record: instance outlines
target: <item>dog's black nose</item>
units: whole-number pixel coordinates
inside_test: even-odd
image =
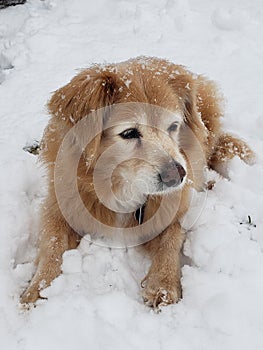
[[[168,187],[177,186],[182,183],[183,180],[186,174],[186,172],[182,165],[175,161],[171,162],[169,162],[159,174],[161,181]]]

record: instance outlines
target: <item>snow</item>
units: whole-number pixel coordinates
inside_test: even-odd
[[[263,239],[262,230],[263,184],[262,180],[263,158],[263,115],[260,102],[262,98],[263,58],[262,38],[263,28],[263,1],[228,0],[220,1],[168,0],[113,0],[109,1],[31,0],[24,5],[0,10],[0,108],[1,124],[0,145],[1,149],[0,198],[0,330],[1,348],[10,350],[85,349],[156,349],[205,350],[262,349],[263,337]],[[116,62],[138,55],[160,56],[187,66],[194,72],[205,74],[217,81],[226,97],[226,111],[225,128],[245,138],[256,152],[258,159],[255,165],[249,166],[237,159],[233,159],[226,170],[227,180],[210,171],[209,178],[217,180],[214,189],[196,198],[185,222],[193,222],[188,231],[184,251],[189,260],[182,268],[183,299],[178,304],[163,308],[158,315],[143,305],[139,285],[149,266],[149,261],[140,254],[140,249],[108,249],[92,245],[84,238],[77,249],[65,253],[62,267],[64,272],[42,294],[49,299],[40,301],[36,308],[26,311],[19,306],[19,296],[32,275],[38,227],[38,207],[45,193],[44,169],[39,165],[35,156],[25,152],[22,148],[40,139],[48,118],[45,105],[54,90],[69,81],[78,70],[92,63]],[[205,203],[200,214],[200,203]],[[198,220],[192,220],[198,213]]]

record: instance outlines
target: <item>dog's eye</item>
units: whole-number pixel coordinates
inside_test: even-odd
[[[178,128],[178,122],[175,122],[173,123],[169,126],[168,131],[170,133],[176,131]]]
[[[134,138],[138,139],[138,138],[142,137],[142,136],[138,129],[134,128],[130,128],[130,129],[125,130],[118,135],[120,136],[124,139],[132,139]]]

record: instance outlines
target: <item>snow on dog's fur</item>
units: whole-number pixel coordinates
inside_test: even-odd
[[[83,150],[77,169],[79,194],[86,208],[96,220],[110,227],[133,227],[139,236],[141,221],[149,223],[151,218],[156,217],[148,227],[149,231],[155,238],[144,244],[145,252],[152,256],[152,264],[148,273],[142,282],[144,299],[147,304],[155,307],[159,305],[177,302],[181,295],[179,253],[184,240],[184,234],[180,225],[180,220],[189,208],[189,196],[190,188],[202,189],[204,185],[203,171],[206,166],[218,170],[221,164],[236,155],[248,163],[252,159],[253,153],[243,141],[223,133],[220,120],[222,116],[221,99],[214,83],[201,76],[194,75],[183,67],[161,59],[140,57],[124,62],[106,65],[95,65],[81,72],[65,86],[55,92],[49,103],[49,109],[52,116],[43,136],[41,158],[48,168],[49,190],[42,209],[41,220],[42,229],[40,234],[39,253],[36,262],[37,268],[33,279],[21,298],[22,303],[35,302],[40,296],[41,289],[49,285],[61,272],[62,255],[65,250],[77,247],[80,238],[79,233],[96,233],[96,227],[90,223],[83,223],[85,213],[74,204],[74,198],[65,204],[72,215],[73,224],[68,222],[63,215],[56,194],[54,173],[57,156],[62,142],[68,132],[84,118],[88,119],[87,128],[82,128],[81,132],[95,137]],[[72,150],[68,147],[63,153],[69,154],[67,160],[68,171],[71,171]],[[164,196],[168,204],[160,216],[156,213]],[[86,116],[107,106],[107,113],[98,113],[95,120]],[[136,212],[143,207],[144,213],[143,218],[138,219]],[[74,142],[78,145],[78,135]]]

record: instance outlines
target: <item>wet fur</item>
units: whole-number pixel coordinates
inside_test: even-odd
[[[64,137],[75,124],[93,110],[119,103],[138,102],[162,107],[173,112],[177,111],[182,115],[183,121],[181,128],[187,127],[180,140],[175,143],[169,142],[159,133],[145,130],[145,137],[154,142],[160,143],[172,158],[184,160],[188,179],[181,188],[165,195],[171,198],[171,207],[180,197],[180,204],[175,212],[173,222],[154,239],[144,245],[145,252],[152,256],[152,265],[142,284],[144,301],[149,305],[155,306],[177,302],[181,295],[179,253],[184,240],[184,235],[179,222],[189,208],[189,191],[191,186],[201,190],[204,186],[203,171],[204,166],[217,170],[221,164],[236,155],[248,163],[254,154],[243,141],[223,132],[221,123],[222,111],[222,99],[214,83],[201,76],[194,75],[183,67],[161,59],[140,57],[124,62],[102,66],[95,65],[81,72],[66,85],[54,93],[48,105],[51,117],[43,137],[40,158],[47,168],[49,183],[48,193],[41,211],[41,227],[38,256],[36,260],[36,271],[28,287],[21,297],[21,303],[34,303],[40,296],[41,289],[49,285],[61,272],[62,255],[66,249],[76,248],[81,237],[67,224],[58,206],[54,188],[54,166],[59,148]],[[86,206],[93,215],[109,226],[114,226],[118,220],[125,227],[135,227],[138,223],[132,214],[117,214],[103,205],[97,197],[94,188],[92,173],[99,155],[116,141],[113,136],[106,137],[102,131],[84,151],[78,167],[78,184],[81,197]],[[137,169],[148,166],[142,170],[150,174],[154,170],[148,165],[143,164],[138,160],[133,160],[123,165],[121,171],[135,177]],[[148,195],[145,210],[145,220],[151,217],[157,210],[162,194],[156,195]],[[119,172],[114,178],[113,188],[121,195],[122,185],[122,178]],[[199,158],[200,151],[204,157],[204,161],[193,167],[189,164]],[[102,129],[105,121],[99,116],[97,127]],[[165,165],[165,160],[156,160],[158,166]],[[94,125],[89,125],[87,132],[93,132]],[[118,120],[121,116],[116,115],[111,118]],[[165,217],[159,219],[165,226]],[[190,129],[199,144],[191,136]],[[83,228],[87,231],[91,228]]]

